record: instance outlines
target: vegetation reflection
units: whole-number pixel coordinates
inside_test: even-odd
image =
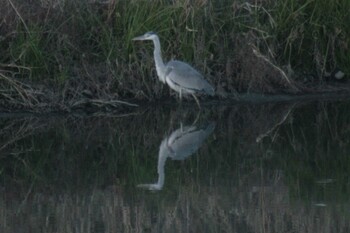
[[[0,119],[0,173],[0,231],[6,233],[26,230],[33,232],[243,232],[346,232],[349,227],[349,213],[350,127],[349,102],[323,102],[238,104],[233,106],[204,106],[197,120],[198,109],[185,103],[179,108],[169,107],[141,109],[127,115],[87,115],[51,116],[46,117],[3,115]],[[190,142],[187,136],[214,128],[214,121],[215,127],[200,147],[200,156],[185,156],[181,150],[176,154],[187,158],[184,162],[167,162],[164,171],[166,177],[162,192],[141,191],[136,185],[156,180],[159,145],[164,140],[171,145],[184,141]],[[170,151],[166,159],[174,157]]]

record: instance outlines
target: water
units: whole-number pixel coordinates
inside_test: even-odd
[[[204,108],[199,114],[197,108],[192,106],[172,106],[141,108],[127,114],[72,115],[66,116],[49,115],[44,117],[17,115],[1,115],[0,174],[0,232],[193,232],[350,232],[349,178],[350,164],[350,125],[349,102],[323,102],[246,104],[219,107],[215,106]]]

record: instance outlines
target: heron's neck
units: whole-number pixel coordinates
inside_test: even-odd
[[[161,47],[160,42],[158,37],[157,36],[154,40],[153,38],[154,48],[154,57],[156,68],[157,74],[160,80],[164,83],[165,83],[165,65],[162,58],[161,53]]]
[[[158,179],[157,183],[159,186],[161,190],[164,184],[165,176],[164,167],[165,169],[165,164],[167,157],[168,156],[159,156],[157,169],[158,175]]]
[[[159,149],[158,160],[157,168],[158,176],[158,180],[156,184],[159,189],[162,189],[164,185],[165,177],[165,171],[164,173],[165,168],[165,164],[167,159],[169,155],[169,152],[167,146],[168,138],[165,138],[162,142]]]

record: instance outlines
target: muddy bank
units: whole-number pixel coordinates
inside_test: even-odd
[[[20,95],[6,99],[0,99],[0,116],[4,115],[8,116],[12,113],[16,114],[50,114],[55,113],[59,114],[76,113],[80,113],[117,112],[121,114],[133,112],[135,110],[144,108],[148,106],[168,106],[175,109],[184,106],[192,106],[200,111],[193,98],[185,98],[180,102],[177,94],[173,93],[171,96],[167,96],[161,99],[144,100],[137,98],[130,98],[125,100],[113,99],[116,96],[109,96],[108,99],[100,99],[84,98],[72,100],[63,100],[57,101],[58,99],[53,100],[48,97],[41,99],[33,96],[25,95],[27,96]],[[316,93],[281,94],[244,93],[226,93],[223,95],[219,93],[213,97],[204,97],[200,98],[200,103],[203,108],[208,108],[224,106],[233,106],[239,104],[247,104],[283,102],[317,101],[321,100],[325,101],[340,100],[346,101],[350,99],[350,88],[339,88],[339,90],[325,91],[320,91]],[[30,99],[26,99],[29,96]]]

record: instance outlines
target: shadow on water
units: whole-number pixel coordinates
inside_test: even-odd
[[[33,116],[1,117],[0,146],[0,232],[7,232],[244,232],[349,232],[350,158],[350,121],[349,102],[326,102],[238,104],[230,107],[207,106],[199,113],[194,106],[173,107],[150,107],[125,115],[80,115],[37,117]],[[154,184],[144,184],[154,180],[158,175],[158,182]]]

